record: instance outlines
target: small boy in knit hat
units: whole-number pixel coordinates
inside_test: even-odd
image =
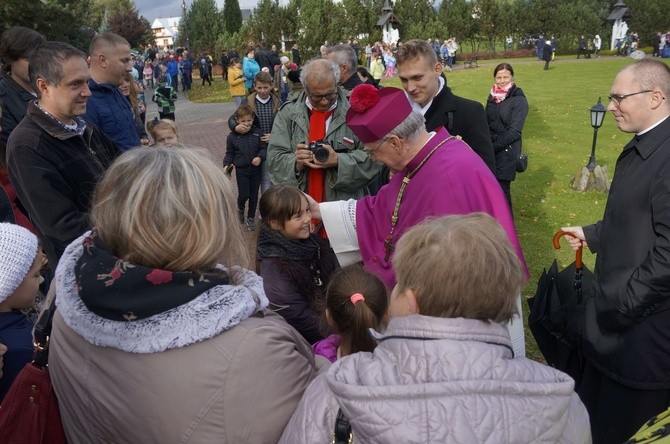
[[[4,344],[8,348],[3,358],[3,375],[0,379],[0,404],[16,376],[24,366],[33,359],[33,341],[32,334],[33,324],[21,310],[32,307],[39,293],[39,287],[43,280],[40,272],[45,262],[45,257],[40,248],[36,236],[26,229],[18,225],[7,223],[0,223],[0,344]]]

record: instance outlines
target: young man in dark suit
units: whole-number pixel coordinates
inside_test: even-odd
[[[429,43],[423,40],[416,39],[406,42],[398,49],[397,60],[397,69],[400,80],[414,109],[422,113],[426,121],[426,131],[433,131],[443,126],[453,135],[458,135],[478,154],[491,170],[495,173],[495,158],[484,108],[481,103],[454,95],[447,85],[443,72],[443,67]]]

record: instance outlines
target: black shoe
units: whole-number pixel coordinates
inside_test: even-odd
[[[246,222],[247,227],[249,231],[254,231],[256,227],[255,219],[253,218],[248,218]]]
[[[244,224],[245,222],[244,211],[238,211],[238,218],[240,223]]]

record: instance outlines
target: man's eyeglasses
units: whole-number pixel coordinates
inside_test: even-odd
[[[646,93],[652,92],[655,90],[645,90],[637,92],[628,94],[624,94],[620,95],[616,94],[609,95],[608,97],[610,101],[614,102],[614,104],[618,106],[625,98],[636,95]]]
[[[337,96],[337,91],[334,92],[322,95],[314,94],[308,94],[308,97],[312,100],[316,102],[320,102],[324,99],[325,99],[330,102],[334,100]]]

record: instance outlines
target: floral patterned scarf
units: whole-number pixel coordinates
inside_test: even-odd
[[[214,286],[229,284],[229,276],[225,271],[214,269],[206,273],[180,272],[151,268],[130,263],[114,256],[106,250],[99,237],[93,232],[83,240],[83,253],[77,262],[75,273],[80,296],[82,301],[90,311],[106,319],[118,321],[133,321],[146,318],[169,310],[191,301]]]
[[[508,93],[515,83],[511,82],[506,88],[502,88],[494,84],[491,89],[490,94],[492,98],[495,103],[500,103],[506,98]]]

